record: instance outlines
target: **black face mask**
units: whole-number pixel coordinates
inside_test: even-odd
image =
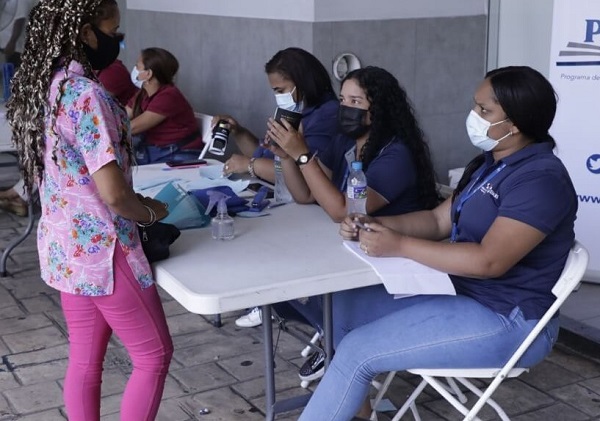
[[[365,124],[364,121],[367,115],[367,110],[340,105],[338,115],[338,127],[341,132],[351,138],[356,139],[362,136],[369,131],[370,125]]]
[[[124,38],[122,34],[117,34],[113,36],[108,35],[92,25],[92,29],[96,35],[98,48],[95,50],[86,44],[83,45],[85,53],[93,70],[101,70],[106,68],[116,60],[120,51],[120,43]]]

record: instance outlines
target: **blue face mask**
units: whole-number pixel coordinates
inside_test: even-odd
[[[297,111],[300,109],[299,104],[294,101],[293,94],[296,89],[296,86],[290,92],[278,94],[275,94],[275,97],[278,107],[290,111]]]
[[[489,137],[488,132],[490,127],[500,124],[508,120],[507,119],[494,123],[490,123],[473,110],[471,110],[466,121],[466,126],[469,137],[473,145],[485,151],[491,151],[504,139],[512,135],[512,132],[507,133],[506,135],[496,140]]]
[[[140,73],[137,68],[138,67],[134,66],[131,72],[131,80],[134,85],[138,88],[141,89],[144,81],[138,79]]]

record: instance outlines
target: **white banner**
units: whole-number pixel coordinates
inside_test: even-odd
[[[600,282],[600,76],[600,1],[580,0],[554,0],[554,7],[551,52],[550,57],[550,79],[559,97],[558,110],[551,132],[558,144],[558,155],[567,167],[572,178],[579,198],[579,208],[576,224],[576,237],[590,251],[590,261],[585,279]]]

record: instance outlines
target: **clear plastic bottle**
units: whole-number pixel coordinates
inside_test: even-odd
[[[234,238],[234,221],[232,217],[228,215],[226,201],[226,197],[220,199],[217,208],[217,215],[212,219],[211,224],[212,234],[212,238],[216,240],[230,240]]]
[[[367,180],[362,168],[362,162],[358,161],[353,161],[350,168],[347,183],[347,197],[346,201],[347,209],[347,214],[359,214],[366,215],[367,189]]]
[[[274,158],[275,179],[274,194],[274,199],[276,203],[288,203],[293,201],[291,194],[286,186],[280,157],[276,156]]]
[[[234,238],[234,221],[232,217],[228,215],[226,201],[229,197],[221,192],[214,190],[208,191],[209,200],[209,204],[206,210],[205,214],[209,214],[216,201],[217,203],[217,215],[211,220],[212,238],[216,240],[230,240]]]

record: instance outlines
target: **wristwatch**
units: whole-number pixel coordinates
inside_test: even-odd
[[[308,152],[308,153],[301,154],[295,161],[298,166],[300,166],[308,163],[313,156],[313,154],[312,152]]]

